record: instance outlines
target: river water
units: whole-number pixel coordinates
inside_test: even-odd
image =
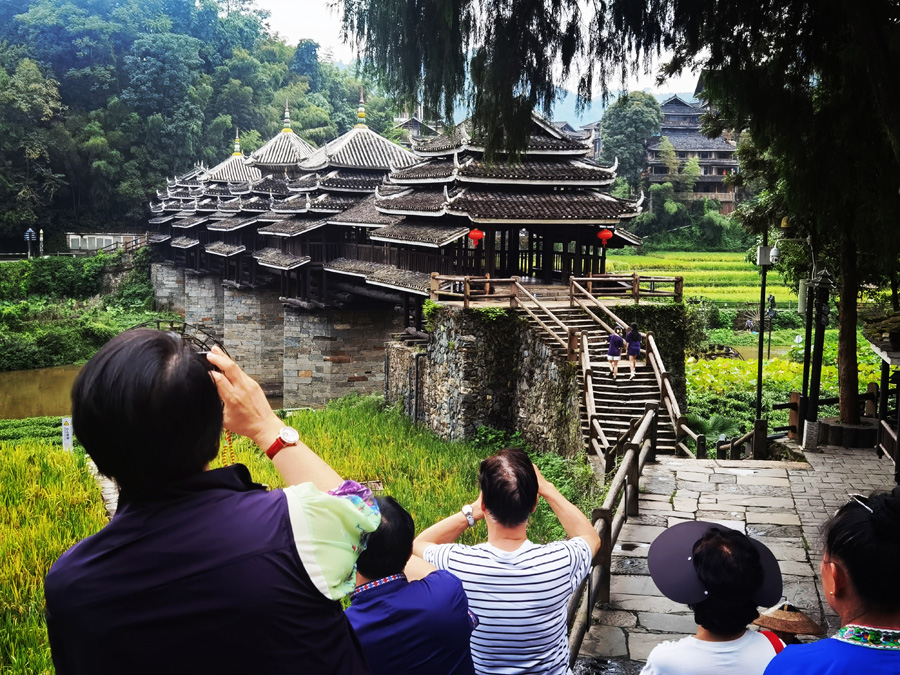
[[[63,416],[71,413],[70,393],[72,384],[82,366],[77,364],[57,367],[22,371],[0,372],[0,419],[19,419],[38,416]]]

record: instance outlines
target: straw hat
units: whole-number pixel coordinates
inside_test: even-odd
[[[818,624],[790,603],[786,602],[762,613],[753,623],[764,628],[775,631],[798,635],[821,635],[825,632]]]

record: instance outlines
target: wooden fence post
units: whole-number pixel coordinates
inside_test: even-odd
[[[801,393],[796,391],[791,391],[790,394],[789,425],[794,428],[788,430],[788,438],[794,440],[800,438],[801,425],[800,420],[800,405]]]
[[[728,459],[728,448],[729,444],[726,442],[724,434],[721,434],[717,440],[715,445],[716,453],[717,460]]]
[[[696,443],[695,455],[695,459],[707,459],[707,440],[705,434],[699,434]]]
[[[767,420],[762,419],[754,421],[754,430],[752,444],[752,459],[757,460],[764,460],[768,459],[768,448],[767,444],[768,424]]]
[[[640,446],[632,442],[626,445],[626,454],[629,449],[633,451],[632,458],[627,471],[624,497],[625,501],[625,513],[627,517],[639,516],[639,466]]]
[[[573,326],[569,326],[567,329],[567,361],[571,362],[576,361],[579,349],[578,346],[578,330]]]
[[[608,603],[610,600],[610,593],[612,546],[611,538],[612,534],[612,514],[610,509],[598,508],[592,511],[594,523],[598,520],[603,520],[606,525],[605,531],[607,535],[601,538],[601,546],[596,558],[597,564],[601,566],[601,570],[599,587],[597,593],[597,603]]]
[[[519,293],[518,285],[520,278],[516,276],[512,277],[513,283],[510,288],[512,292],[509,300],[509,304],[510,308],[518,308],[518,291]]]
[[[430,281],[430,291],[429,296],[430,300],[434,301],[438,301],[439,282],[437,278],[439,273],[432,271]]]
[[[465,275],[464,280],[464,285],[463,296],[464,308],[468,309],[470,305],[470,291],[471,293],[470,284],[470,277]]]
[[[569,277],[569,297],[570,307],[575,307],[574,294],[574,276]]]
[[[648,402],[645,405],[645,412],[652,410],[654,412],[648,433],[650,438],[651,446],[647,456],[647,463],[655,463],[656,459],[657,443],[659,411],[660,403]]]
[[[632,285],[632,289],[633,299],[635,304],[639,304],[640,296],[640,278],[637,272],[633,273]]]
[[[675,277],[675,284],[674,288],[675,296],[675,302],[681,302],[683,298],[684,278],[680,276]]]
[[[867,394],[871,395],[865,402],[865,408],[864,413],[865,417],[877,417],[877,405],[879,394],[879,385],[874,382],[869,382],[867,385]]]

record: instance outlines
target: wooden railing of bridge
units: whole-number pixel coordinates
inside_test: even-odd
[[[655,404],[648,404],[644,414],[640,419],[632,421],[631,427],[616,443],[617,452],[621,452],[621,461],[618,469],[609,484],[607,495],[601,507],[592,512],[592,521],[601,541],[601,547],[593,562],[587,578],[570,598],[567,609],[567,622],[571,629],[569,635],[569,656],[570,666],[574,664],[585,635],[591,624],[592,608],[599,602],[609,602],[610,592],[612,553],[627,518],[639,515],[639,478],[646,463],[655,459],[658,411]]]

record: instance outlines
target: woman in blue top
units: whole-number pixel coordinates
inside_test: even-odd
[[[631,373],[629,379],[633,379],[635,375],[636,365],[636,358],[640,355],[642,336],[636,323],[631,323],[630,330],[625,337],[627,345],[627,355],[630,361]]]
[[[900,578],[896,573],[900,560],[900,488],[895,488],[891,494],[874,495],[868,498],[855,494],[825,526],[825,548],[820,567],[823,590],[829,606],[840,616],[842,628],[833,637],[809,644],[788,646],[769,663],[764,675],[801,675],[814,673],[824,675],[883,675],[900,673]]]
[[[616,379],[618,367],[621,356],[622,349],[625,345],[625,341],[619,333],[620,329],[617,328],[614,332],[610,334],[609,341],[609,345],[607,357],[612,375],[613,379]]]

